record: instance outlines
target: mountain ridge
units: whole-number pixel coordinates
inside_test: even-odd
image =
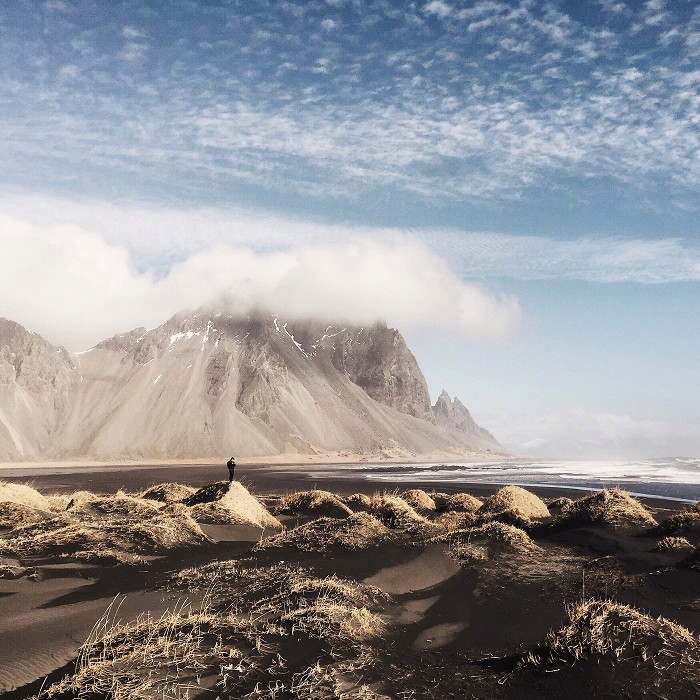
[[[179,312],[155,329],[139,328],[107,338],[87,351],[75,354],[54,346],[12,321],[0,320],[0,459],[7,461],[38,459],[171,459],[215,457],[231,453],[244,457],[288,453],[318,454],[346,452],[404,458],[432,455],[458,456],[476,448],[462,436],[437,424],[424,376],[399,332],[378,321],[366,327],[283,319],[260,310],[246,314],[231,314],[212,306],[189,312]]]

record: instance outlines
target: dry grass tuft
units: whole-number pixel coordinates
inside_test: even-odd
[[[477,498],[467,493],[458,493],[456,494],[452,494],[446,497],[444,505],[444,510],[450,512],[455,512],[474,513],[480,509],[484,503]]]
[[[311,490],[309,491],[297,492],[283,496],[277,504],[274,510],[274,514],[307,515],[318,517],[343,518],[354,512],[335,495],[327,491],[321,490]]]
[[[368,512],[387,527],[393,529],[400,528],[416,534],[429,533],[437,527],[420,514],[400,497],[392,495],[377,495],[372,498]]]
[[[381,635],[384,629],[384,621],[365,607],[357,607],[340,602],[329,596],[319,595],[311,604],[303,604],[280,617],[283,622],[292,622],[294,627],[311,636],[338,638],[344,641],[349,640],[355,642],[365,641]]]
[[[560,511],[565,509],[573,503],[573,500],[570,498],[561,496],[552,500],[548,503],[548,509],[551,511],[558,510]]]
[[[2,481],[0,481],[0,502],[8,502],[17,504],[43,511],[49,511],[50,507],[47,499],[35,489],[26,484],[19,484]]]
[[[505,486],[487,499],[479,510],[479,514],[488,514],[495,515],[507,512],[526,520],[533,518],[544,518],[549,517],[549,510],[543,501],[534,494],[518,486]]]
[[[315,700],[368,700],[379,697],[364,686],[361,692],[343,692],[348,680],[351,687],[360,685],[359,672],[373,664],[374,653],[360,641],[381,633],[383,623],[365,608],[354,608],[335,593],[315,591],[310,597],[296,596],[288,588],[289,578],[282,575],[286,598],[278,597],[275,602],[295,602],[289,609],[266,607],[267,615],[243,616],[215,609],[209,599],[197,610],[184,603],[157,619],[145,614],[132,623],[122,624],[117,621],[118,610],[108,610],[81,649],[74,673],[35,696],[34,700],[52,700],[74,698],[111,698],[115,700],[184,700],[191,697],[210,697]],[[302,672],[297,673],[280,652],[301,645]],[[338,650],[350,651],[350,658],[338,662]]]
[[[256,546],[256,550],[291,546],[303,551],[324,551],[334,546],[356,550],[377,546],[382,543],[391,540],[393,536],[389,529],[373,516],[363,512],[357,512],[343,519],[329,518],[323,517],[264,539]]]
[[[71,500],[71,496],[66,494],[56,494],[47,496],[51,513],[61,513],[66,511]]]
[[[43,511],[37,509],[23,504],[8,501],[6,502],[0,502],[0,530],[11,530],[16,528],[22,526],[37,522],[46,518],[48,514]]]
[[[439,515],[433,522],[434,525],[448,532],[468,528],[477,524],[477,518],[473,513],[467,512],[451,511]]]
[[[236,591],[240,600],[245,600],[247,613],[257,619],[272,616],[279,622],[291,622],[293,627],[318,638],[331,637],[338,640],[354,642],[362,641],[381,634],[385,624],[368,609],[381,600],[390,599],[381,589],[332,575],[323,579],[314,576],[304,568],[282,564],[259,568],[248,568],[235,560],[185,569],[177,574],[174,582],[190,590],[206,590],[212,597],[228,601],[232,590]]]
[[[92,497],[69,507],[69,511],[91,513],[97,516],[107,516],[121,518],[132,518],[136,520],[143,520],[155,517],[160,513],[161,505],[149,500],[128,495],[120,490],[114,496]]]
[[[693,545],[684,537],[672,536],[668,536],[663,538],[654,546],[652,551],[676,550],[678,549],[693,548]]]
[[[204,487],[181,502],[191,508],[192,516],[205,522],[223,522],[254,526],[264,529],[269,528],[278,529],[282,526],[277,519],[273,517],[263,504],[248,491],[243,485],[236,481],[232,482],[222,481]]]
[[[167,513],[161,512],[141,520],[131,517],[93,516],[82,512],[76,515],[68,513],[14,529],[5,540],[0,540],[0,554],[21,558],[70,556],[82,559],[104,559],[114,561],[132,562],[134,553],[158,553],[174,548],[200,544],[208,540],[199,526],[183,508],[183,511]]]
[[[670,516],[659,523],[653,530],[653,534],[668,535],[693,534],[700,538],[700,503],[695,503],[682,511]]]
[[[176,483],[161,483],[150,487],[141,493],[141,498],[158,501],[165,503],[172,503],[181,501],[193,495],[196,490],[192,487]]]
[[[619,488],[607,489],[575,501],[566,508],[552,523],[552,529],[556,529],[593,524],[603,524],[615,527],[635,525],[655,525],[656,522],[647,508],[638,500],[631,497]]]
[[[416,510],[419,511],[433,511],[436,509],[436,505],[435,501],[428,493],[421,489],[411,489],[401,493],[401,498]]]
[[[190,692],[200,690],[198,681],[203,669],[209,667],[217,669],[239,656],[234,649],[224,649],[221,633],[226,621],[206,607],[196,611],[184,606],[179,606],[156,619],[147,614],[128,624],[121,624],[114,619],[119,610],[112,611],[111,606],[101,620],[96,623],[89,637],[80,650],[75,673],[38,694],[34,700],[47,700],[53,698],[102,697],[117,700],[152,700],[170,698],[184,699],[190,697]]]
[[[73,493],[69,496],[65,496],[68,500],[65,510],[76,511],[84,510],[92,501],[99,500],[100,496],[89,491],[82,490]]]
[[[542,551],[540,547],[534,543],[525,531],[514,526],[495,521],[488,521],[477,527],[472,527],[447,533],[436,538],[434,541],[447,542],[449,547],[449,553],[455,560],[461,563],[477,561],[493,558],[503,553],[523,555],[531,555]]]
[[[588,600],[571,607],[568,611],[568,621],[561,629],[548,635],[543,648],[539,653],[531,653],[523,660],[526,665],[562,662],[572,664],[583,660],[607,657],[616,663],[625,660],[633,661],[637,666],[647,665],[664,672],[672,667],[698,676],[700,672],[700,641],[687,629],[662,617],[654,618],[631,607],[610,601]]]
[[[489,540],[504,543],[516,549],[530,549],[534,548],[539,549],[534,543],[525,531],[514,526],[495,521],[484,524],[474,531],[477,539],[484,537]]]
[[[354,512],[367,511],[371,504],[371,497],[361,493],[356,493],[349,496],[344,499],[345,504]]]

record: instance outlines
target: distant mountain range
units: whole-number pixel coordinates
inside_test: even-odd
[[[211,458],[281,454],[362,455],[395,458],[457,458],[474,451],[504,452],[494,437],[475,423],[466,408],[444,392],[432,407],[425,378],[399,332],[379,322],[367,327],[342,326],[311,321],[286,321],[262,311],[241,315],[229,314],[225,304],[177,314],[156,329],[139,328],[113,337],[80,354],[56,347],[12,321],[0,319],[0,460],[77,459],[112,460]]]

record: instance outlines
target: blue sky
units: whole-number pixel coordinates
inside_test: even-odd
[[[216,287],[198,282],[195,272],[226,259],[261,270],[273,265],[280,285],[274,290],[212,274],[219,285],[278,303],[290,269],[318,263],[342,277],[344,256],[365,296],[355,300],[352,276],[326,292],[329,276],[310,276],[348,318],[377,313],[403,328],[435,394],[445,385],[505,442],[517,446],[565,440],[619,445],[651,440],[639,453],[700,452],[697,312],[700,307],[700,4],[684,0],[538,2],[526,0],[396,2],[348,0],[148,3],[149,2],[4,2],[0,14],[0,211],[10,269],[31,272],[31,253],[59,248],[45,262],[79,271],[61,283],[75,313],[62,328],[52,320],[59,312],[36,289],[33,302],[4,289],[8,315],[68,346],[97,340],[99,332],[138,320],[106,293],[94,303],[102,321],[91,324],[80,301],[91,283],[85,260],[113,260],[101,277],[115,276],[106,286],[156,313],[170,311],[166,298],[193,304]],[[334,308],[309,302],[302,283],[295,312],[331,313]],[[383,278],[375,274],[380,261],[390,258]]]

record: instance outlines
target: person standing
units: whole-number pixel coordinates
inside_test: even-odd
[[[235,463],[234,457],[232,457],[227,461],[227,466],[229,474],[229,483],[233,482],[234,478],[234,472],[236,464]]]

